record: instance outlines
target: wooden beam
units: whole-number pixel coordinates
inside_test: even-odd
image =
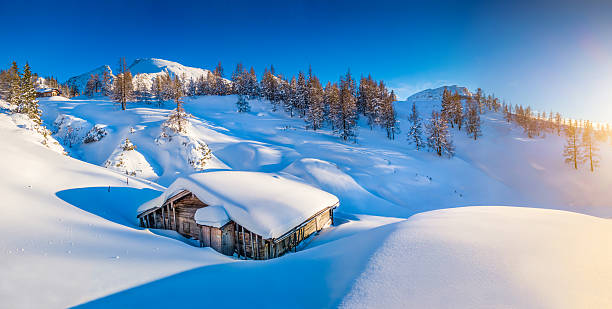
[[[247,258],[246,247],[244,231],[244,228],[241,226],[242,239],[242,243],[243,251],[245,259]]]
[[[250,230],[249,232],[250,236],[251,253],[251,258],[254,259],[255,259],[255,255],[253,239],[253,234]]]
[[[161,208],[162,225],[162,226],[165,230],[166,229],[166,225],[164,213],[164,207]]]
[[[234,246],[238,255],[238,258],[240,258],[240,248],[239,243],[238,228],[238,224],[236,223],[234,223],[235,242],[235,246]]]

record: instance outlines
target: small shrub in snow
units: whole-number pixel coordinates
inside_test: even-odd
[[[128,151],[135,150],[138,148],[133,144],[132,144],[130,140],[127,137],[124,142],[121,147],[122,147],[123,151]]]
[[[89,131],[88,132],[82,142],[86,144],[96,142],[100,140],[105,136],[108,134],[108,133],[103,125],[97,124]]]
[[[248,102],[243,95],[239,95],[238,98],[238,100],[236,104],[237,106],[238,112],[250,112],[250,106]]]

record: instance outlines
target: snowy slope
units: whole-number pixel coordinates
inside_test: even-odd
[[[0,260],[5,270],[0,285],[0,307],[65,307],[81,304],[85,307],[138,307],[153,295],[165,295],[147,303],[149,307],[203,306],[320,308],[342,306],[448,307],[449,300],[458,307],[542,307],[546,308],[611,307],[610,293],[605,288],[612,285],[610,244],[612,208],[609,191],[612,180],[612,145],[601,144],[602,167],[593,174],[583,169],[574,172],[561,158],[562,136],[527,139],[520,128],[505,122],[501,114],[488,113],[483,116],[483,137],[475,142],[462,132],[452,131],[458,156],[446,160],[424,151],[417,152],[400,135],[394,142],[386,139],[383,131],[362,125],[357,144],[343,143],[326,128],[315,132],[306,129],[303,120],[289,117],[282,111],[273,112],[268,102],[252,100],[250,113],[236,113],[236,96],[187,98],[185,108],[191,114],[189,134],[159,144],[162,125],[173,106],[155,107],[130,102],[126,112],[105,98],[71,100],[57,97],[41,99],[44,122],[51,128],[61,114],[65,125],[53,134],[62,143],[68,124],[88,132],[97,125],[107,133],[96,141],[63,146],[73,158],[53,152],[6,115],[0,113],[0,171],[0,193],[8,200],[0,224]],[[128,137],[165,186],[196,170],[189,162],[191,145],[204,142],[213,151],[209,168],[271,172],[300,180],[330,192],[341,200],[335,225],[303,245],[300,251],[269,261],[242,261],[220,255],[211,249],[194,247],[171,231],[138,229],[135,214],[140,204],[160,194],[165,188],[154,183],[104,168],[105,162]],[[411,103],[395,102],[403,133]],[[427,115],[440,104],[430,99],[415,101],[422,115]],[[234,286],[237,279],[258,284],[236,296]],[[521,207],[453,207],[474,205],[509,205]],[[300,290],[289,284],[298,278],[302,283]],[[263,296],[275,290],[274,300]],[[41,291],[34,298],[30,290]]]

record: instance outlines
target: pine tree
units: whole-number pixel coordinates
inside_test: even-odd
[[[412,103],[412,111],[408,118],[409,123],[408,140],[415,145],[416,150],[420,150],[425,146],[422,135],[422,123],[417,110],[415,103]]]
[[[20,91],[21,91],[19,100],[18,111],[25,114],[37,124],[42,124],[41,116],[42,112],[39,108],[38,102],[36,99],[36,93],[29,64],[26,63],[20,83]]]
[[[598,154],[599,149],[594,138],[593,126],[591,122],[587,121],[584,126],[581,141],[581,145],[583,149],[582,155],[580,159],[581,163],[588,163],[590,166],[590,171],[593,172],[595,168],[599,167],[599,163]]]
[[[340,80],[340,106],[341,108],[340,113],[336,119],[338,121],[335,125],[335,127],[340,136],[343,140],[356,139],[356,122],[357,116],[355,92],[356,88],[354,79],[353,79],[349,70]]]
[[[183,105],[184,103],[182,99],[184,95],[184,88],[180,79],[178,76],[174,76],[171,80],[171,94],[172,98],[176,104],[176,108],[170,115],[166,125],[178,133],[185,132],[186,130],[187,119],[188,115],[184,110]]]
[[[7,101],[11,104],[18,107],[20,106],[22,89],[21,91],[21,83],[22,77],[17,66],[16,62],[13,62],[10,71],[9,69],[9,74],[10,89],[7,97]]]
[[[452,157],[454,154],[454,148],[449,132],[447,123],[449,122],[439,112],[433,111],[431,117],[430,121],[426,124],[427,138],[427,144],[430,149],[436,152],[437,156],[445,156]]]
[[[299,116],[304,117],[308,106],[308,89],[305,74],[301,70],[298,74],[297,83],[295,93],[295,104],[296,108],[301,115]]]
[[[565,127],[566,143],[564,147],[563,154],[566,163],[573,165],[574,169],[578,169],[578,163],[581,157],[580,147],[578,142],[576,122],[570,120],[570,124]]]
[[[242,113],[245,112],[250,112],[250,106],[244,95],[239,94],[237,104],[236,102],[238,112]]]
[[[231,77],[233,90],[232,92],[235,94],[242,95],[246,95],[247,93],[245,85],[246,81],[246,76],[242,63],[238,63]]]
[[[471,136],[475,140],[482,135],[481,128],[481,122],[478,104],[476,101],[469,99],[467,100],[466,123],[466,129],[468,136]]]
[[[247,76],[247,80],[245,84],[247,94],[251,100],[252,99],[259,97],[260,93],[259,92],[259,86],[257,78],[255,71],[253,67],[251,67]]]

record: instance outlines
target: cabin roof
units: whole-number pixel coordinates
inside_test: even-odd
[[[160,196],[140,206],[137,212],[142,213],[148,210],[162,206],[167,199],[185,190],[189,191],[206,204],[222,208],[229,218],[253,232],[265,238],[277,238],[324,209],[338,204],[338,198],[329,193],[304,183],[274,174],[256,172],[234,171],[217,171],[192,174],[186,177],[179,178]],[[196,221],[222,222],[222,212],[214,209],[196,215]]]

